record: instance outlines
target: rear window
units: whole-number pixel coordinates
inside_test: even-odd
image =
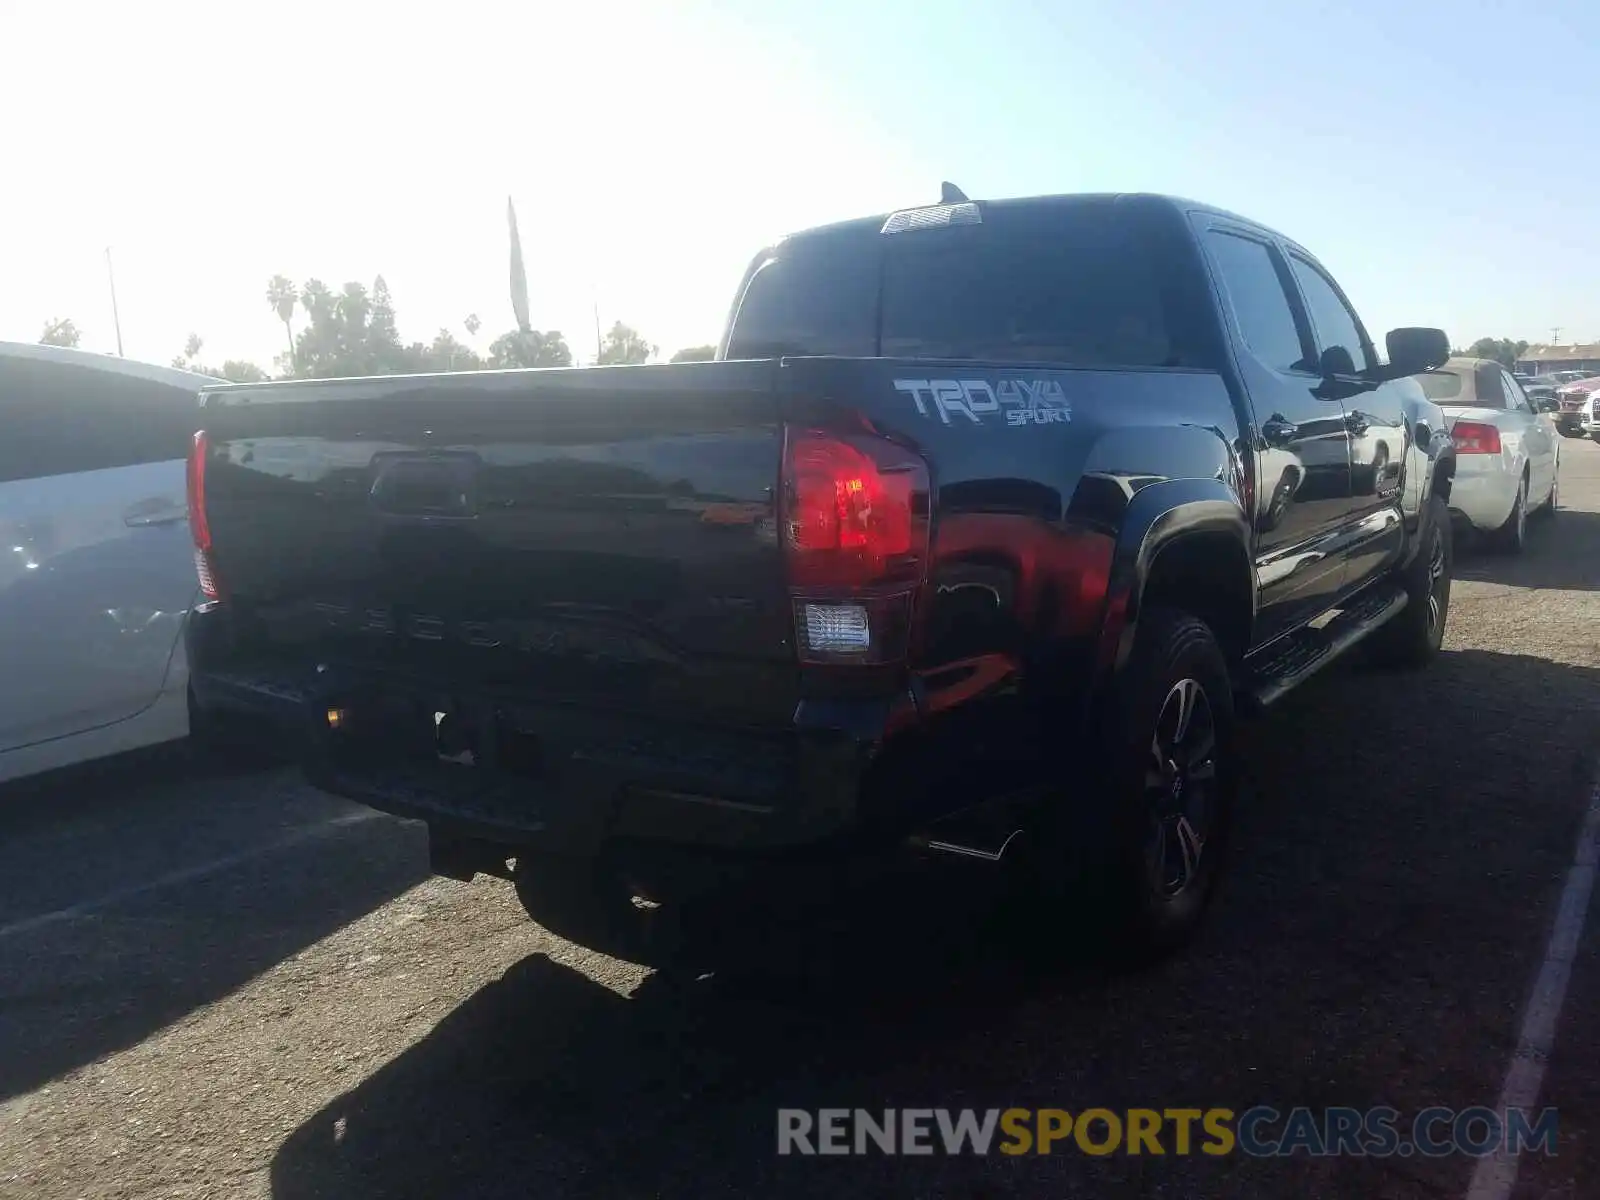
[[[1131,213],[1108,205],[985,210],[983,223],[883,235],[875,229],[807,235],[787,243],[751,279],[735,319],[728,356],[837,355],[1055,363],[1078,366],[1143,368],[1200,365],[1178,348],[1160,283]]]
[[[728,358],[760,358],[790,356],[874,357],[877,353],[876,309],[878,284],[877,231],[804,235],[785,242],[750,278],[739,306],[727,352]]]
[[[1437,403],[1459,398],[1463,390],[1463,378],[1454,372],[1439,371],[1425,373],[1416,377],[1428,399]]]

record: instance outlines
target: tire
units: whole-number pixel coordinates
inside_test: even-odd
[[[1187,613],[1155,607],[1141,618],[1130,660],[1105,709],[1090,751],[1095,786],[1079,793],[1077,812],[1063,802],[1056,815],[1058,825],[1043,836],[1034,894],[1050,929],[1081,924],[1086,913],[1099,924],[1092,935],[1112,959],[1129,966],[1144,965],[1173,953],[1193,937],[1214,894],[1222,872],[1238,784],[1233,693],[1225,658],[1209,626]],[[1036,944],[1048,947],[1057,935],[1048,933]],[[1070,907],[1053,912],[1063,899]]]
[[[1527,507],[1529,484],[1528,476],[1525,472],[1519,480],[1517,491],[1510,513],[1503,524],[1489,534],[1489,542],[1494,549],[1503,554],[1520,555],[1526,547],[1526,526],[1528,511]]]
[[[1439,653],[1448,619],[1453,566],[1453,530],[1445,501],[1436,496],[1429,499],[1428,517],[1421,549],[1397,579],[1409,597],[1406,607],[1373,635],[1370,645],[1372,658],[1379,666],[1416,669],[1426,665]]]
[[[690,957],[681,926],[681,913],[676,906],[647,906],[637,903],[630,888],[592,862],[519,856],[512,876],[516,894],[527,915],[552,934],[600,953],[652,967],[680,966]]]

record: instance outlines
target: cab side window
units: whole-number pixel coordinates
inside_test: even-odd
[[[1315,333],[1319,362],[1337,362],[1336,373],[1353,373],[1365,370],[1372,366],[1358,320],[1329,278],[1318,268],[1296,255],[1290,255],[1291,268],[1303,294]]]
[[[1307,355],[1274,251],[1264,242],[1218,229],[1207,232],[1205,242],[1218,272],[1222,288],[1233,311],[1241,339],[1264,365],[1282,371],[1305,369]]]
[[[199,422],[197,394],[187,388],[85,367],[34,359],[0,357],[0,482],[96,470],[185,458]]]

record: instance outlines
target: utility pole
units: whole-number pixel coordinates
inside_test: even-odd
[[[110,247],[108,245],[105,250],[112,307],[117,343],[117,352],[119,357],[123,357],[123,347],[120,329],[120,321],[117,303]]]
[[[1559,334],[1561,330],[1561,327],[1552,327],[1552,345],[1559,345]]]
[[[603,345],[600,321],[597,301],[593,307],[596,341],[596,358],[595,363],[599,366]]]

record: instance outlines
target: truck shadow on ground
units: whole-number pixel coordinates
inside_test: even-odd
[[[1600,513],[1562,509],[1553,520],[1529,519],[1528,544],[1523,554],[1512,556],[1496,552],[1482,535],[1468,532],[1458,536],[1454,575],[1456,579],[1520,587],[1586,591],[1600,590]]]
[[[0,788],[0,871],[8,880],[0,915],[0,1101],[32,1090],[113,1052],[135,1045],[383,904],[426,876],[424,845],[417,831],[386,818],[344,830],[320,828],[337,809],[298,786],[292,771],[256,776],[230,770],[199,772],[179,754],[129,755]],[[314,835],[257,854],[302,826]]]
[[[1470,1161],[1166,1157],[884,1158],[845,1162],[777,1157],[775,1108],[1228,1105],[1390,1105],[1412,1113],[1432,1103],[1492,1103],[1588,788],[1588,710],[1600,673],[1525,656],[1453,651],[1419,675],[1337,669],[1246,730],[1251,777],[1235,840],[1235,866],[1205,934],[1184,957],[1138,974],[1115,974],[1082,960],[1039,971],[1012,952],[1018,940],[1066,937],[1095,913],[1014,915],[983,893],[931,876],[869,907],[856,902],[820,940],[828,970],[806,976],[783,972],[739,983],[676,985],[652,975],[626,999],[541,955],[527,958],[464,1002],[416,1045],[308,1120],[280,1148],[270,1172],[275,1197],[882,1195],[1106,1194],[1117,1188],[1215,1196],[1274,1194],[1381,1195],[1459,1194]]]

